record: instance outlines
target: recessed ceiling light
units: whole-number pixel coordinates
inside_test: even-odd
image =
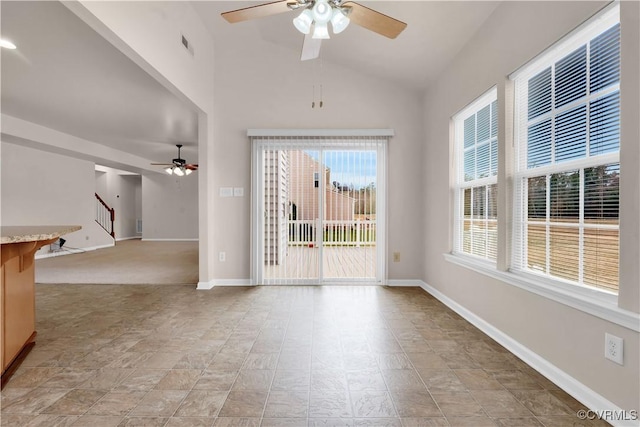
[[[0,39],[0,47],[6,48],[9,49],[16,49],[16,45],[9,41],[4,39]]]

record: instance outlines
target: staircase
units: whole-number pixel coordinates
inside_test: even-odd
[[[95,193],[96,201],[96,216],[95,221],[108,233],[115,239],[114,223],[115,219],[115,209],[109,207],[97,193]]]

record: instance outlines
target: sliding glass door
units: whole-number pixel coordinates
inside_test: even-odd
[[[384,276],[384,207],[386,139],[366,138],[266,138],[254,140],[254,231],[254,276],[258,284],[381,283]]]
[[[351,279],[363,281],[375,281],[377,271],[377,228],[378,154],[375,147],[346,147],[339,149],[323,150],[323,163],[328,171],[325,185],[323,209],[323,278],[332,281]]]

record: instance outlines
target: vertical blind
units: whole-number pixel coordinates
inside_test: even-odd
[[[324,281],[377,282],[383,269],[382,257],[384,241],[381,237],[384,211],[379,189],[384,189],[384,156],[387,137],[274,137],[253,137],[255,154],[258,159],[254,185],[259,186],[255,202],[262,214],[257,216],[258,255],[256,259],[257,278],[261,284],[312,284]]]
[[[498,148],[497,131],[497,92],[495,88],[485,94],[454,116],[456,172],[455,193],[454,234],[453,252],[468,254],[495,261],[497,254],[497,159]]]
[[[514,221],[513,270],[529,272],[568,282],[618,292],[619,232],[619,184],[620,106],[619,97],[620,39],[619,6],[609,8],[586,26],[561,41],[546,54],[514,75],[516,91],[516,159]]]

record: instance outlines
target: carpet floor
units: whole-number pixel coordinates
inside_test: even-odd
[[[51,284],[162,284],[198,284],[198,242],[187,241],[171,242],[142,241],[136,239],[120,241],[114,247],[36,260],[36,283]]]

